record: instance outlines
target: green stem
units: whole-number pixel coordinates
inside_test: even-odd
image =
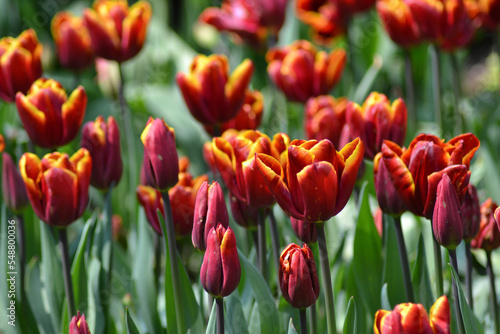
[[[457,322],[458,329],[460,334],[464,334],[465,330],[460,305],[459,299],[458,286],[460,283],[459,281],[455,281],[453,285],[453,294],[455,307],[455,311]],[[452,266],[457,273],[458,273],[458,267],[456,255],[456,251],[457,250],[453,249],[452,250],[448,250]]]
[[[163,191],[161,192],[164,203],[165,215],[165,224],[161,224],[165,249],[166,252],[168,241],[168,250],[169,254],[174,297],[174,304],[175,309],[178,333],[182,334],[186,333],[185,325],[182,314],[183,310],[182,306],[180,278],[178,268],[177,248],[176,246],[175,231],[173,221],[172,210],[168,193],[168,191]],[[165,286],[165,296],[168,290]],[[164,300],[168,300],[166,296]],[[168,268],[164,269],[168,271]]]
[[[470,241],[465,243],[466,259],[466,266],[465,281],[467,293],[467,298],[469,306],[473,311],[473,303],[472,282],[472,257]]]
[[[408,111],[408,125],[414,129],[416,125],[415,99],[415,94],[414,83],[410,53],[408,49],[404,49],[405,69],[405,74],[406,96],[406,104]]]
[[[270,229],[272,244],[273,254],[275,265],[276,272],[278,279],[278,287],[280,283],[279,278],[280,255],[280,249],[279,236],[277,227],[277,223],[272,209],[270,207],[269,212]],[[282,290],[278,289],[278,293]]]
[[[262,275],[267,282],[268,277],[268,273],[266,253],[266,242],[265,219],[265,213],[263,209],[260,209],[258,213],[258,248],[259,268]]]
[[[434,102],[435,120],[438,124],[443,135],[444,133],[444,117],[443,113],[441,109],[441,87],[440,70],[439,51],[435,45],[431,44],[429,47],[431,59],[432,76],[433,88]]]
[[[253,244],[256,250],[255,263],[256,267],[259,268],[260,268],[259,261],[259,249],[258,244],[259,246],[258,237],[258,232],[257,230],[253,230],[251,231],[251,235],[253,242]]]
[[[155,266],[154,270],[157,289],[159,290],[161,285],[160,281],[161,277],[162,257],[162,243],[163,241],[161,236],[160,236],[156,233],[154,233],[155,255]]]
[[[309,316],[309,330],[311,334],[317,334],[317,324],[316,307],[316,303],[313,304],[313,305],[308,308]]]
[[[306,334],[308,333],[307,322],[306,309],[301,308],[300,310],[299,308],[300,324],[300,334]]]
[[[74,299],[73,289],[70,271],[71,264],[69,258],[68,249],[67,232],[66,228],[58,228],[59,236],[59,245],[61,253],[62,261],[63,276],[65,291],[67,300],[68,314],[70,320],[75,314],[76,316],[76,311]]]
[[[223,303],[223,299],[222,297],[220,298],[216,298],[217,316],[217,334],[224,334],[224,314]]]
[[[105,207],[106,223],[104,227],[104,231],[105,239],[103,243],[104,246],[102,250],[102,260],[103,268],[106,274],[106,280],[104,283],[106,285],[100,288],[110,292],[112,271],[113,247],[112,224],[112,201],[111,201],[114,182],[109,188],[106,194],[105,201]],[[111,302],[111,295],[110,293],[107,301],[103,304],[104,317],[108,320],[109,314],[109,309]],[[105,320],[105,329],[109,329],[107,327],[109,323]]]
[[[401,221],[401,217],[397,215],[394,219],[396,230],[400,261],[401,266],[403,275],[405,291],[406,295],[406,300],[411,303],[414,303],[415,299],[414,300],[413,288],[412,284],[407,253],[405,245],[404,237],[402,231]]]
[[[435,272],[436,292],[438,297],[442,296],[444,294],[443,281],[442,260],[441,251],[441,247],[433,235],[434,262]]]
[[[490,294],[491,312],[493,313],[493,317],[495,324],[495,333],[500,333],[500,321],[498,313],[498,307],[496,297],[495,279],[494,274],[491,257],[491,252],[487,251],[486,253],[487,259],[487,271],[489,279],[490,287]]]
[[[326,310],[326,314],[328,334],[332,334],[336,333],[336,322],[335,315],[334,298],[333,294],[329,261],[326,239],[324,228],[324,222],[316,222],[317,234],[317,238],[320,255],[320,263],[325,296]]]

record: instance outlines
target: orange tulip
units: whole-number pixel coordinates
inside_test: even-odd
[[[475,238],[471,242],[471,247],[475,249],[482,249],[489,252],[500,247],[500,228],[498,224],[497,226],[496,218],[498,218],[498,214],[497,210],[498,206],[491,198],[488,198],[480,207],[481,220],[480,221],[479,232]]]

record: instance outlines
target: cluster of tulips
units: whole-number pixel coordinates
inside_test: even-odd
[[[61,11],[52,20],[52,32],[60,65],[77,72],[94,65],[97,57],[120,64],[119,99],[123,124],[102,115],[82,126],[87,106],[87,94],[81,85],[68,95],[60,82],[42,76],[42,45],[31,28],[15,38],[7,37],[0,40],[0,97],[7,103],[14,103],[31,145],[16,163],[6,151],[2,156],[2,186],[4,203],[18,218],[29,203],[40,220],[54,227],[59,237],[70,333],[90,333],[86,318],[76,307],[70,271],[67,227],[81,217],[88,208],[90,185],[105,194],[106,231],[114,229],[110,195],[127,170],[131,175],[128,188],[135,193],[153,230],[164,243],[165,277],[171,277],[171,286],[164,284],[166,308],[174,308],[175,320],[167,316],[167,331],[185,333],[192,327],[183,319],[183,297],[177,241],[189,236],[195,249],[204,254],[198,278],[205,291],[215,299],[218,333],[224,333],[224,298],[237,292],[241,276],[240,253],[230,221],[246,229],[254,242],[257,268],[266,282],[270,277],[267,254],[266,219],[271,236],[272,256],[282,297],[300,313],[300,332],[316,331],[316,302],[322,293],[328,334],[338,331],[325,223],[343,210],[354,193],[360,194],[356,183],[371,168],[379,210],[374,220],[381,235],[393,222],[397,235],[406,301],[390,310],[380,310],[372,315],[374,333],[450,333],[454,317],[459,333],[465,333],[470,324],[469,313],[473,306],[471,249],[485,250],[491,283],[491,317],[495,320],[496,332],[500,330],[491,253],[500,246],[500,209],[491,198],[480,204],[475,186],[471,182],[470,164],[481,143],[473,133],[460,134],[447,141],[430,134],[419,134],[404,148],[408,120],[415,121],[414,106],[397,97],[393,102],[383,94],[372,91],[361,106],[348,98],[328,95],[341,79],[349,57],[342,47],[326,52],[304,39],[285,46],[274,46],[285,19],[288,0],[224,0],[220,8],[207,8],[198,19],[265,53],[268,75],[277,88],[288,100],[303,105],[305,140],[281,132],[270,136],[258,130],[264,114],[263,93],[250,87],[256,64],[247,58],[231,72],[228,59],[224,54],[196,55],[187,71],[176,73],[175,82],[192,117],[202,125],[211,140],[204,144],[202,154],[211,171],[195,177],[188,170],[191,161],[178,155],[174,130],[163,119],[150,117],[140,136],[144,151],[140,173],[134,174],[131,141],[138,137],[127,122],[131,117],[123,95],[122,63],[136,56],[143,47],[152,11],[150,4],[142,0],[129,7],[125,0],[98,0],[79,17]],[[345,0],[296,0],[296,16],[312,28],[316,42],[327,44],[348,31],[352,17],[374,5],[390,38],[405,49],[426,42],[450,52],[469,43],[478,28],[496,29],[500,23],[500,3],[496,1]],[[430,220],[433,236],[425,236],[434,244],[436,296],[434,305],[427,311],[415,298],[401,221],[405,211]],[[291,227],[303,245],[281,243],[273,207],[277,204],[290,219]],[[453,272],[453,309],[444,290],[441,246],[448,250]],[[466,298],[462,301],[456,250],[463,240],[466,251]],[[70,156],[56,150],[76,139],[81,127],[81,148]],[[309,245],[318,242],[322,292],[315,258]],[[124,167],[122,156],[124,134],[129,161]],[[0,137],[0,151],[10,147],[9,138]],[[111,273],[112,254],[104,268]],[[435,96],[439,116],[440,94]],[[104,287],[112,285],[109,275]],[[226,193],[232,219],[226,207]],[[132,183],[139,175],[140,185]],[[41,159],[37,153],[48,151]]]

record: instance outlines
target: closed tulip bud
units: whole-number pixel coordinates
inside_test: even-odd
[[[374,181],[377,199],[381,210],[385,213],[395,216],[399,216],[406,211],[406,207],[395,188],[389,173],[382,158],[382,153],[378,153],[374,159]]]
[[[439,334],[450,334],[450,325],[451,319],[450,308],[449,304],[448,299],[445,294],[436,300],[436,301],[431,307],[429,314],[432,329],[434,333]]]
[[[347,98],[343,97],[335,99],[334,97],[327,95],[322,95],[308,100],[305,106],[305,118],[304,122],[306,135],[308,139],[314,139],[318,140],[327,139],[331,141],[336,148],[341,148],[349,142],[349,128],[346,119],[346,108],[349,102]]]
[[[463,228],[463,238],[466,242],[470,242],[479,232],[480,219],[480,205],[477,193],[476,187],[469,183],[461,208],[461,216]]]
[[[309,98],[326,94],[340,81],[346,62],[346,55],[345,50],[341,49],[334,50],[327,54],[325,51],[318,51],[314,45],[307,41],[303,40],[299,40],[288,46],[274,48],[269,50],[266,55],[266,60],[268,64],[267,70],[270,77],[276,86],[286,95],[289,100],[305,103]]]
[[[420,38],[425,41],[436,42],[442,37],[445,24],[446,15],[445,10],[445,2],[441,0],[427,0],[425,1],[406,1],[409,8],[420,33]]]
[[[210,186],[206,180],[199,188],[195,201],[192,238],[192,241],[195,248],[201,251],[205,251],[208,244],[208,236],[212,228],[214,228],[219,224],[225,228],[229,227],[229,219],[223,192],[219,184],[214,180]]]
[[[89,327],[86,321],[85,316],[83,313],[81,316],[79,311],[78,311],[76,316],[73,316],[69,326],[69,334],[91,334]]]
[[[402,0],[381,0],[376,2],[376,6],[377,12],[383,24],[385,29],[392,40],[399,45],[403,47],[409,47],[417,44],[421,42],[420,33],[415,19],[411,10],[406,1]]]
[[[211,228],[207,236],[207,251],[205,252],[200,272],[200,281],[205,290],[215,298],[221,298],[229,295],[236,289],[239,283],[241,275],[241,270],[236,241],[234,233],[230,227],[225,227],[219,224],[215,227]]]
[[[475,31],[475,27],[471,18],[469,17],[464,0],[449,0],[445,1],[444,0],[445,14],[443,30],[443,35],[439,42],[440,47],[446,51],[452,52],[457,48],[467,45],[471,40]]]
[[[208,56],[200,55],[196,56],[192,63],[188,74],[182,73],[177,73],[176,80],[184,98],[186,104],[193,117],[204,125],[214,126],[228,121],[232,119],[236,116],[244,102],[246,89],[250,82],[254,70],[254,66],[251,60],[245,59],[229,76],[229,63],[226,56],[215,54]]]
[[[451,180],[447,174],[443,174],[440,182],[437,187],[436,203],[434,209],[432,223],[434,236],[440,245],[450,250],[454,249],[461,243],[463,236],[462,221],[460,211],[460,204],[454,187]]]
[[[31,28],[21,33],[17,38],[7,37],[0,39],[0,73],[2,73],[0,80],[0,98],[7,102],[11,102],[15,101],[17,92],[26,93],[34,81],[40,77],[42,73],[41,57],[42,51],[42,45],[38,40],[35,31]]]
[[[107,190],[112,184],[117,185],[122,175],[123,167],[120,148],[120,134],[118,126],[115,120],[111,115],[105,123],[103,116],[98,116],[95,122],[89,122],[84,125],[82,132],[82,139],[81,146],[87,149],[90,153],[92,158],[93,164],[91,180],[91,184],[95,187],[102,190]]]
[[[268,39],[275,42],[278,38],[278,34],[284,22],[286,8],[288,0],[277,0],[273,1],[259,0],[224,0],[220,8],[214,7],[210,7],[204,10],[198,19],[213,26],[218,30],[230,32],[235,37],[238,42],[243,41],[258,49],[265,48],[267,43]]]
[[[86,26],[82,18],[75,17],[71,13],[64,11],[57,13],[54,17],[51,24],[51,30],[57,49],[57,54],[60,64],[64,67],[77,71],[83,70],[93,62],[93,51],[89,34]]]
[[[280,286],[284,299],[293,307],[303,309],[311,306],[315,303],[319,296],[319,284],[316,267],[311,249],[305,244],[301,247],[292,243],[285,248],[280,257],[279,278]]]
[[[253,230],[257,229],[258,223],[258,215],[259,209],[253,208],[249,206],[243,202],[239,200],[234,196],[230,195],[230,202],[231,212],[234,219],[237,224],[243,227],[248,229]]]
[[[175,134],[174,129],[170,128],[162,119],[154,119],[150,117],[146,126],[141,135],[141,140],[144,146],[144,171],[147,183],[159,190],[164,191],[173,186],[178,182],[179,167],[178,160],[178,156],[175,144]]]
[[[489,198],[480,206],[481,219],[480,223],[479,232],[475,238],[471,242],[471,247],[475,249],[482,249],[489,252],[500,247],[500,227],[495,220],[495,213],[498,205]]]
[[[152,14],[150,4],[146,1],[138,1],[129,8],[128,4],[126,0],[96,0],[91,8],[84,10],[84,19],[90,35],[94,51],[96,56],[115,61],[123,62],[137,55],[142,48],[146,37],[147,28]]]
[[[87,103],[87,96],[83,87],[79,86],[68,96],[60,83],[51,79],[40,78],[33,83],[26,96],[20,91],[16,96],[16,104],[20,117],[25,129],[33,143],[41,147],[53,149],[66,144],[75,138],[83,121]]]
[[[304,243],[309,244],[317,242],[316,224],[305,221],[296,219],[292,217],[290,219],[292,228],[299,240]]]
[[[9,154],[3,152],[2,156],[3,160],[2,165],[2,187],[3,199],[7,207],[15,213],[19,212],[27,205],[29,201],[27,195],[25,186],[21,175],[12,159]]]
[[[27,193],[34,211],[40,219],[50,225],[64,227],[81,217],[88,203],[88,190],[90,181],[92,166],[92,161],[89,153],[86,149],[82,148],[74,154],[71,158],[66,154],[56,152],[47,154],[40,160],[35,154],[29,153],[24,153],[19,162],[20,171],[26,187]]]
[[[365,143],[365,158],[372,160],[376,154],[380,151],[384,140],[389,140],[399,145],[403,145],[406,133],[407,123],[407,107],[402,99],[397,99],[391,104],[385,95],[376,92],[372,92],[361,106],[353,102],[349,103],[346,110],[346,120],[349,126],[349,131],[352,138],[359,137]]]

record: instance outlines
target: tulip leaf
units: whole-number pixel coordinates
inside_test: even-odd
[[[47,306],[44,302],[43,292],[44,288],[41,279],[41,267],[40,262],[34,261],[28,265],[27,288],[27,293],[29,302],[32,309],[35,310],[34,315],[40,332],[49,333],[57,333],[59,324],[55,327]]]
[[[258,305],[258,311],[260,322],[260,333],[279,333],[279,320],[278,311],[274,299],[267,283],[255,266],[248,260],[240,250],[238,250],[240,261],[242,265],[242,276],[246,275],[247,280],[250,282],[255,299]],[[251,328],[251,321],[248,323]]]
[[[414,264],[412,274],[412,285],[414,290],[415,302],[420,303],[428,310],[433,303],[435,299],[433,296],[427,265],[425,249],[424,239],[421,233],[418,243],[417,251],[417,255]]]
[[[215,334],[216,332],[217,314],[216,310],[217,306],[216,305],[216,301],[214,300],[212,305],[209,319],[206,330],[205,334]]]
[[[90,332],[98,334],[100,333],[104,333],[105,325],[106,320],[104,316],[103,307],[100,294],[101,290],[101,286],[100,281],[102,269],[102,265],[99,259],[93,257],[89,263],[87,280],[88,302],[88,308],[86,316],[89,326]]]
[[[371,315],[374,314],[380,307],[380,293],[382,286],[382,270],[381,241],[374,223],[368,200],[368,194],[365,181],[361,190],[359,198],[359,210],[357,223],[354,240],[352,266],[357,285],[360,292],[363,297],[362,299]]]
[[[391,305],[396,305],[406,301],[406,295],[403,282],[404,282],[400,259],[397,239],[395,225],[393,218],[390,216],[385,214],[383,216],[384,222],[383,224],[384,228],[383,237],[385,246],[383,251],[384,257],[384,262],[383,283],[387,284],[386,291]]]
[[[129,312],[128,307],[126,307],[126,326],[127,334],[140,334],[140,332],[131,316]]]
[[[372,318],[374,314],[368,314],[364,305],[364,303],[359,302],[354,304],[356,311],[356,324],[358,332],[365,333],[368,331],[367,325],[368,326],[372,324],[366,324],[367,318],[373,319]],[[362,300],[363,296],[361,292],[358,287],[356,280],[354,277],[354,272],[352,264],[349,268],[346,268],[347,274],[346,282],[347,294],[348,296],[352,296],[358,300]]]
[[[286,333],[291,334],[298,334],[296,329],[293,323],[293,318],[290,318],[289,324],[288,327],[288,332]]]
[[[356,334],[357,332],[356,319],[356,308],[355,304],[354,297],[350,297],[347,307],[346,315],[345,317],[343,330],[343,334]]]
[[[391,303],[390,304],[387,288],[387,283],[385,283],[382,288],[381,295],[381,308],[385,310],[392,310]]]
[[[224,298],[225,306],[227,313],[227,319],[233,331],[240,334],[244,334],[248,333],[248,326],[244,314],[238,290],[236,290],[228,296]]]
[[[477,329],[482,327],[480,325],[478,328],[478,321],[474,315],[468,304],[464,293],[461,286],[459,277],[457,273],[454,269],[451,264],[449,264],[450,270],[452,274],[453,279],[453,283],[457,286],[459,297],[459,301],[463,322],[465,327],[466,333],[476,334],[478,333],[482,333],[484,332],[481,328],[481,332]]]

